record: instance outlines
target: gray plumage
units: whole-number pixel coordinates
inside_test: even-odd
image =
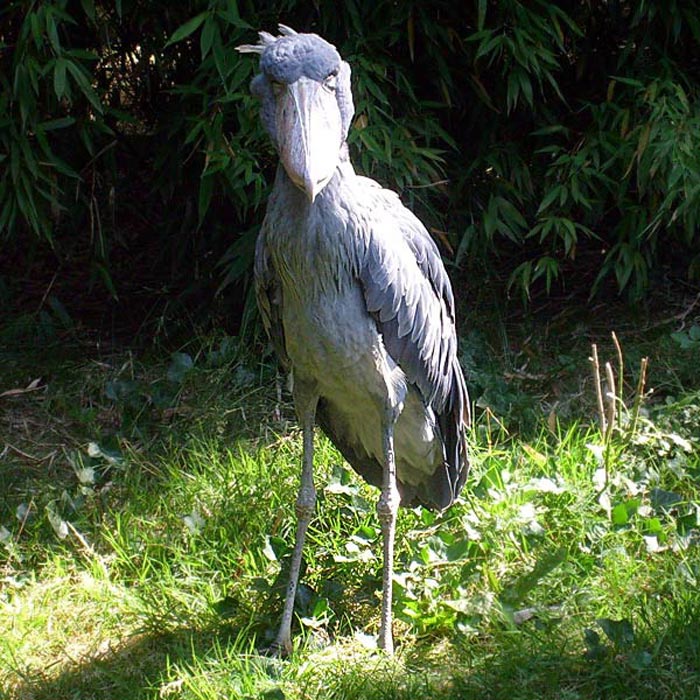
[[[436,246],[421,222],[402,205],[397,195],[354,173],[345,143],[353,113],[349,68],[332,45],[313,34],[298,34],[282,26],[280,38],[261,32],[261,43],[240,49],[261,54],[260,73],[252,82],[252,91],[261,98],[261,118],[281,158],[256,249],[255,278],[257,298],[263,321],[283,365],[293,374],[295,404],[304,430],[304,464],[297,506],[299,529],[282,624],[276,644],[283,652],[291,649],[289,631],[304,535],[316,500],[312,476],[313,425],[315,419],[351,465],[371,483],[383,489],[378,508],[384,536],[384,596],[379,644],[391,652],[391,582],[395,515],[398,503],[444,509],[458,497],[468,471],[465,431],[469,419],[467,390],[458,360],[453,292]]]

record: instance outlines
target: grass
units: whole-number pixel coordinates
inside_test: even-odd
[[[356,479],[324,436],[317,439],[319,507],[310,531],[300,592],[295,656],[283,663],[260,654],[275,633],[294,529],[294,502],[302,446],[286,397],[280,401],[275,375],[226,338],[164,360],[133,356],[9,358],[0,392],[23,388],[0,398],[0,694],[17,699],[134,698],[400,699],[519,698],[697,698],[700,685],[700,446],[700,401],[695,389],[667,379],[666,399],[646,406],[633,430],[621,401],[614,433],[601,436],[589,379],[573,385],[583,400],[568,401],[566,420],[544,402],[537,412],[529,403],[526,429],[512,429],[517,411],[481,410],[472,433],[473,467],[464,498],[447,512],[401,511],[395,586],[397,656],[388,660],[374,648],[381,580],[380,538],[375,513],[376,491]],[[502,374],[482,368],[476,382],[479,399],[497,392]],[[521,381],[547,375],[542,359]],[[518,393],[513,379],[499,396]],[[559,358],[560,373],[574,370]]]

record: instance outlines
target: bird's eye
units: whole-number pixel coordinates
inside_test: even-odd
[[[324,80],[323,84],[324,88],[332,92],[336,91],[337,83],[337,71],[334,71],[328,75]]]

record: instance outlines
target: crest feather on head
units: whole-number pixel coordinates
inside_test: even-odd
[[[262,54],[266,48],[283,36],[288,36],[297,35],[296,31],[284,24],[279,24],[278,29],[280,36],[276,37],[268,32],[264,31],[259,32],[259,42],[256,44],[246,44],[236,47],[236,50],[241,53],[253,53]]]

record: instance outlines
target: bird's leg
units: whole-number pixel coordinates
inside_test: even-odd
[[[400,496],[397,486],[393,433],[396,416],[393,409],[383,427],[383,452],[384,462],[382,490],[378,504],[377,510],[383,536],[383,593],[379,642],[379,646],[388,654],[393,654],[392,613],[392,591],[394,547],[396,518],[400,500]]]
[[[277,654],[288,655],[292,653],[291,629],[296,592],[301,564],[303,547],[308,526],[314,511],[316,499],[316,493],[313,481],[313,443],[316,400],[306,405],[301,415],[303,430],[303,459],[300,488],[297,497],[295,509],[297,517],[297,527],[295,548],[292,556],[289,579],[286,591],[284,608],[279,630],[275,641],[272,647],[272,651]]]

